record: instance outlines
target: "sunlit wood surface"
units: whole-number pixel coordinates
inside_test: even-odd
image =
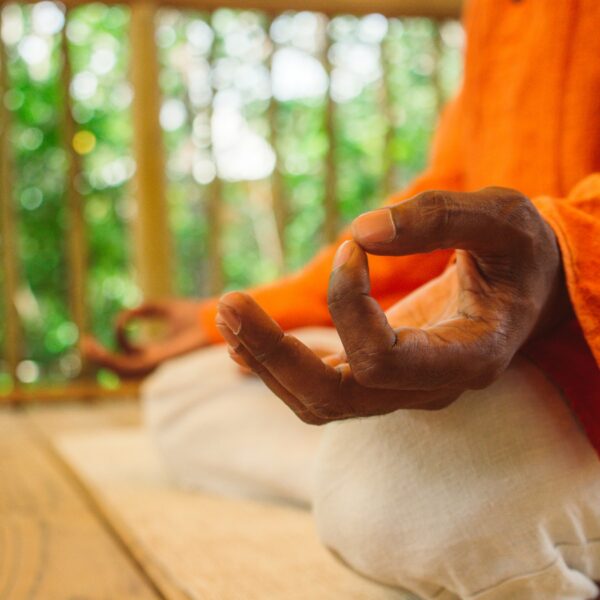
[[[151,599],[160,597],[144,571],[140,569],[111,529],[91,506],[86,493],[67,471],[64,464],[50,451],[43,437],[27,414],[3,410],[0,414],[0,598],[12,599],[109,598]]]
[[[69,400],[80,401],[90,401],[95,403],[110,399],[119,399],[136,397],[138,392],[140,383],[132,380],[124,381],[116,389],[104,389],[99,387],[97,383],[91,380],[78,380],[64,385],[38,387],[24,386],[18,387],[7,393],[0,395],[0,406],[5,405],[16,406],[29,403],[62,403]]]
[[[128,599],[147,598],[222,600],[298,600],[308,598],[316,600],[410,600],[410,595],[378,585],[355,574],[333,558],[319,543],[309,513],[292,507],[222,498],[177,489],[169,480],[145,433],[140,427],[139,408],[134,402],[88,404],[28,405],[27,410],[1,409],[0,417],[0,598],[42,598]]]

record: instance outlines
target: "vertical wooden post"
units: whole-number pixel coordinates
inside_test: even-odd
[[[7,70],[8,64],[5,47],[0,37],[0,190],[1,246],[4,305],[3,325],[5,332],[5,343],[4,354],[13,385],[18,385],[18,380],[16,374],[18,364],[21,358],[22,344],[22,335],[16,303],[19,276],[17,258],[16,224],[12,180],[12,168],[10,152],[10,114],[5,105],[5,98],[9,83]],[[2,8],[0,5],[0,29],[2,22],[1,16]]]
[[[445,96],[441,79],[441,64],[443,52],[443,42],[440,31],[440,22],[436,20],[433,23],[432,43],[433,49],[434,65],[431,79],[435,92],[436,112],[439,116],[445,102]]]
[[[401,165],[395,162],[393,155],[394,144],[396,140],[396,134],[397,114],[394,104],[395,100],[391,82],[391,72],[394,62],[391,56],[391,39],[390,32],[393,24],[391,19],[388,19],[388,32],[381,42],[381,70],[382,74],[381,87],[381,101],[387,125],[385,135],[385,141],[383,150],[384,154],[383,160],[385,168],[381,189],[382,194],[385,198],[395,191],[400,182],[402,174],[402,169]]]
[[[61,44],[60,48],[62,60],[61,80],[63,95],[63,113],[64,141],[68,162],[66,189],[67,215],[67,262],[69,269],[69,300],[71,315],[78,331],[78,348],[81,349],[81,342],[88,326],[88,315],[86,285],[87,263],[87,252],[85,223],[82,197],[77,187],[77,179],[82,170],[80,157],[74,149],[73,141],[76,133],[76,126],[73,116],[70,89],[72,78],[72,69],[69,52],[67,32],[68,10],[65,15],[65,23],[61,35]]]
[[[332,242],[337,238],[338,230],[337,176],[336,158],[335,117],[335,103],[332,97],[331,90],[331,66],[329,58],[330,45],[330,38],[325,27],[324,31],[325,39],[322,61],[328,76],[329,84],[326,102],[325,125],[329,146],[326,160],[325,185],[325,211],[324,234],[326,242]]]
[[[155,25],[156,5],[150,0],[135,0],[131,6],[131,78],[134,90],[133,109],[133,124],[134,128],[133,143],[136,166],[135,178],[137,211],[134,228],[135,244],[135,259],[140,285],[145,299],[158,299],[172,294],[172,251],[166,195],[166,179],[162,132],[159,120],[161,97],[159,85],[159,70],[158,55],[155,38]]]
[[[395,137],[396,120],[393,105],[394,100],[390,83],[390,71],[393,62],[389,60],[389,38],[386,36],[381,43],[381,62],[382,70],[381,93],[381,101],[383,113],[386,121],[386,133],[383,152],[384,152],[384,174],[381,188],[384,198],[393,192],[396,185],[396,166],[392,154]]]
[[[208,278],[208,290],[211,295],[219,294],[224,286],[224,278],[222,262],[222,219],[223,215],[222,194],[222,186],[218,172],[216,156],[214,149],[212,129],[214,93],[214,88],[211,95],[211,101],[208,113],[210,137],[210,148],[215,169],[215,176],[209,187],[206,209],[207,231],[207,252],[209,273]],[[217,43],[215,33],[210,55],[210,69],[217,57],[216,53]],[[212,14],[209,22],[212,23]]]
[[[268,116],[269,120],[270,142],[276,157],[275,167],[271,179],[271,190],[272,208],[278,236],[283,265],[285,266],[286,250],[286,227],[288,218],[287,209],[287,205],[281,173],[279,159],[277,136],[277,126],[278,108],[272,84]],[[272,47],[269,59],[269,70],[272,75],[273,58],[277,48],[275,42],[271,40]],[[270,26],[273,20],[270,19],[267,31],[270,31]]]
[[[279,243],[278,235],[273,208],[272,188],[271,184],[268,180],[249,181],[245,181],[245,194],[248,199],[248,203],[251,208],[252,219],[256,241],[261,255],[265,257],[281,271],[283,266],[283,258],[282,249]]]
[[[215,295],[220,293],[224,286],[224,280],[222,264],[222,249],[221,245],[222,229],[222,185],[217,173],[215,173],[215,179],[209,184],[206,212],[207,226],[207,253],[209,270],[208,277],[208,290],[211,295]]]

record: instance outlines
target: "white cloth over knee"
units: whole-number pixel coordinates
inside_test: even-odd
[[[146,424],[171,474],[181,486],[245,497],[279,499],[309,505],[313,492],[314,460],[323,429],[304,424],[278,398],[274,397],[258,378],[241,375],[239,369],[228,356],[224,346],[216,346],[169,361],[146,381],[141,392]],[[305,343],[337,351],[341,346],[334,328],[308,328],[294,332]]]
[[[315,516],[322,540],[356,570],[383,582],[405,588],[426,599],[529,600],[559,600],[593,598],[597,590],[591,579],[600,579],[600,463],[559,394],[536,368],[519,358],[490,389],[466,393],[449,408],[439,412],[401,411],[381,417],[336,423],[320,428],[304,425],[256,379],[241,376],[222,347],[212,348],[169,362],[148,380],[143,392],[147,423],[175,479],[186,486],[247,497],[282,498],[306,504],[314,497]],[[310,330],[299,335],[310,344],[336,346],[337,336],[333,330]]]
[[[591,579],[600,580],[600,462],[555,388],[540,371],[523,359],[517,359],[499,380],[486,390],[467,392],[456,403],[439,412],[401,411],[382,417],[328,424],[318,459],[315,512],[321,539],[351,566],[378,580],[405,588],[425,598],[496,600],[594,599],[598,591]]]

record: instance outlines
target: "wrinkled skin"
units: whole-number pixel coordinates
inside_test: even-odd
[[[391,223],[391,235],[380,241],[361,233],[360,216],[353,226],[354,239],[339,249],[330,280],[328,298],[330,312],[346,352],[323,360],[294,337],[285,334],[248,295],[236,292],[225,295],[220,301],[217,325],[228,343],[231,358],[247,366],[306,423],[320,424],[342,419],[385,414],[402,408],[439,409],[446,407],[467,390],[487,387],[505,370],[517,351],[530,339],[547,331],[569,316],[570,306],[564,283],[560,254],[554,233],[528,199],[512,189],[488,188],[474,193],[428,192],[376,212]],[[430,251],[441,248],[457,248],[455,262],[439,277],[417,290],[385,313],[371,296],[366,253],[385,255],[404,255]]]

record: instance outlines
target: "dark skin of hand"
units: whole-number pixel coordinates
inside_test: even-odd
[[[199,325],[198,312],[198,304],[194,301],[175,299],[159,302],[148,302],[134,309],[121,312],[116,323],[116,335],[119,351],[109,351],[90,335],[83,340],[83,350],[87,359],[97,364],[113,370],[126,377],[137,377],[146,375],[166,360],[205,346],[209,342]],[[137,320],[161,321],[166,329],[166,334],[159,339],[140,345],[133,344],[128,337],[128,329],[131,323]]]
[[[403,408],[439,410],[454,402],[466,390],[487,387],[504,372],[517,351],[531,338],[543,334],[570,315],[570,306],[563,277],[560,253],[554,233],[528,199],[512,189],[488,188],[473,193],[427,192],[393,206],[360,216],[353,224],[354,241],[345,242],[338,251],[330,279],[328,298],[330,312],[344,347],[344,353],[323,360],[292,335],[288,335],[246,294],[234,292],[221,297],[217,325],[228,343],[231,358],[247,366],[306,423],[321,424],[336,420],[386,414]],[[455,262],[441,276],[415,292],[385,313],[371,296],[366,253],[403,256],[442,248],[457,249]]]

